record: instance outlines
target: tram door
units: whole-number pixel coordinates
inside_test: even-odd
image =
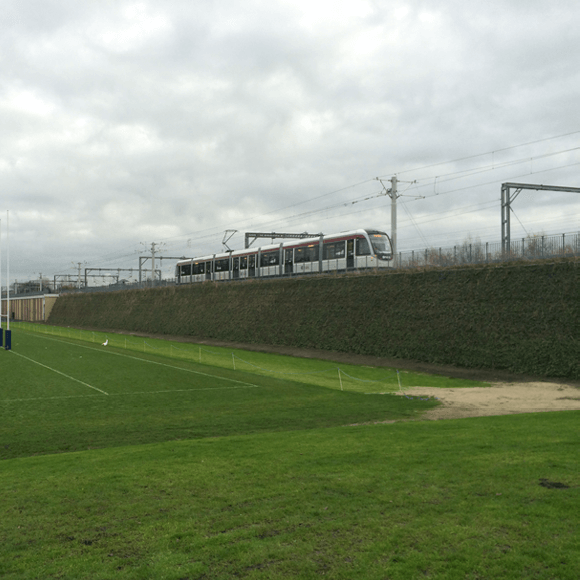
[[[351,269],[354,268],[354,241],[353,239],[349,239],[348,241],[347,239],[347,244],[346,261],[347,269]]]
[[[205,276],[208,281],[212,279],[212,262],[209,262],[209,261],[205,263]]]
[[[248,276],[251,277],[255,277],[256,269],[256,256],[251,254],[248,258]]]
[[[239,274],[240,258],[238,257],[234,257],[233,260],[232,268],[233,274],[233,279],[239,279]]]
[[[292,274],[293,272],[293,249],[291,248],[289,249],[285,249],[284,264],[284,273],[287,274]]]

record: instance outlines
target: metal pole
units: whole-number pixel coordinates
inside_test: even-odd
[[[3,309],[2,306],[2,242],[1,223],[0,219],[0,349],[3,345],[3,338],[2,315]]]
[[[562,255],[564,255],[566,254],[565,247],[565,233],[563,233],[562,236]]]
[[[7,209],[7,224],[6,228],[7,232],[7,248],[6,252],[7,256],[7,325],[5,347],[6,350],[11,350],[11,342],[10,319],[10,288],[9,261],[9,212]]]
[[[510,191],[507,184],[502,184],[501,193],[501,228],[502,250],[502,254],[504,256],[509,246],[509,230],[510,232],[509,223],[509,199]]]
[[[396,204],[397,198],[397,177],[393,176],[391,179],[391,194],[390,192],[391,200],[391,239],[393,255],[395,262],[394,266],[397,267],[396,252],[397,254],[397,208]]]

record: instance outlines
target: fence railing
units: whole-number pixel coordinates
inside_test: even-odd
[[[563,257],[580,257],[580,233],[565,233],[549,236],[543,235],[531,236],[511,241],[509,249],[504,251],[501,242],[466,241],[459,245],[444,247],[433,247],[417,250],[398,252],[391,264],[391,268],[439,267],[504,262],[518,260],[536,260]],[[69,287],[59,288],[52,288],[48,285],[41,294],[73,292],[99,292],[167,286],[175,285],[176,280],[172,278],[154,282],[150,281],[78,288]],[[2,288],[2,297],[6,298],[6,289]],[[26,292],[30,297],[40,292]]]
[[[580,256],[580,233],[566,233],[552,236],[532,236],[511,241],[509,249],[503,250],[501,242],[492,242],[468,241],[461,244],[449,247],[430,248],[402,252],[398,252],[393,264],[394,268],[407,268],[433,266],[439,267],[500,262],[518,260],[535,260],[562,257]]]

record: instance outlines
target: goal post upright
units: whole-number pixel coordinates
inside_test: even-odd
[[[5,350],[11,350],[11,341],[10,318],[10,298],[9,265],[9,211],[7,210],[6,237],[6,254],[7,282],[6,280],[7,288],[7,299],[6,301],[7,305],[6,314],[7,320],[6,324],[5,341]]]
[[[2,223],[0,218],[0,348],[4,347],[3,346],[4,330],[2,324],[3,303],[2,298],[2,229],[1,227]]]

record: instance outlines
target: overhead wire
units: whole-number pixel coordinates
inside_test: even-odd
[[[442,183],[471,176],[530,161],[554,156],[578,150],[580,146],[568,149],[506,162],[499,164],[495,163],[479,168],[453,172],[432,178],[424,178],[420,180],[434,179],[434,185],[435,193],[430,196],[425,194],[425,198],[437,195],[445,195],[496,183],[497,180],[463,187],[452,190],[441,192],[436,191],[437,180]],[[364,197],[323,207],[287,217],[282,217],[263,223],[262,227],[268,225],[273,226],[282,222],[289,223],[331,210],[335,208],[371,200],[380,197],[384,193],[376,193]],[[528,142],[488,152],[460,158],[451,161],[441,162],[409,170],[394,173],[398,175],[412,171],[418,171],[429,168],[495,154],[516,149],[521,147],[540,143],[578,134],[580,131],[573,131],[565,134]],[[307,203],[310,203],[373,181],[375,178],[361,181],[326,193],[315,197],[266,212],[245,220],[245,223],[253,222],[267,216],[280,213]],[[181,239],[194,236],[196,241],[216,237],[221,234],[223,227],[218,230],[213,228],[187,234],[164,239],[164,240]],[[536,172],[531,172],[526,175],[554,170],[576,165],[575,163]],[[200,236],[203,232],[211,232],[206,235]],[[426,187],[426,185],[419,185],[416,187]],[[441,177],[448,178],[441,181]]]
[[[447,195],[490,185],[497,184],[496,180],[464,186],[446,191],[437,191],[437,185],[466,178],[520,164],[580,150],[580,146],[568,149],[500,163],[493,163],[480,167],[457,171],[417,180],[412,184],[417,189],[433,186],[434,194],[421,196],[426,199],[442,195]],[[285,217],[281,216],[262,223],[260,227],[272,227],[281,223],[288,224],[327,212],[333,212],[332,216],[319,219],[324,221],[338,217],[333,211],[348,206],[350,215],[365,212],[369,208],[354,212],[349,208],[353,205],[374,200],[384,196],[384,191],[379,192],[375,191],[350,200],[338,202],[321,208],[314,209]],[[484,157],[528,146],[578,134],[580,131],[574,131],[565,134],[528,142],[487,152],[392,173],[399,175]],[[254,216],[241,223],[249,225],[274,214],[280,215],[287,211],[369,183],[378,178],[368,179],[301,201]],[[189,239],[197,244],[219,236],[223,233],[223,225],[218,228],[212,227],[182,235],[163,238],[159,241],[175,241],[169,247],[180,246],[179,240]],[[532,170],[527,174],[505,179],[509,180],[579,165],[580,161],[568,164],[536,171]],[[102,261],[115,262],[133,257],[139,250],[135,250],[131,253],[123,253],[117,256],[113,253],[103,256]],[[426,241],[418,225],[447,218],[436,218],[432,220],[414,220],[407,207],[403,206],[411,222],[419,232],[420,236]],[[461,212],[452,214],[454,216],[463,215]],[[385,177],[393,174],[386,174],[378,177]],[[480,210],[468,210],[467,213]],[[241,224],[235,224],[239,228]]]
[[[452,163],[456,163],[489,155],[495,155],[495,154],[523,147],[574,135],[580,134],[580,130],[571,132],[538,140],[527,142],[520,144],[483,153],[467,156],[444,162],[440,162],[424,166],[387,174],[378,176],[381,177],[386,177],[391,175],[394,173],[398,175],[405,173],[422,171],[422,170]]]

